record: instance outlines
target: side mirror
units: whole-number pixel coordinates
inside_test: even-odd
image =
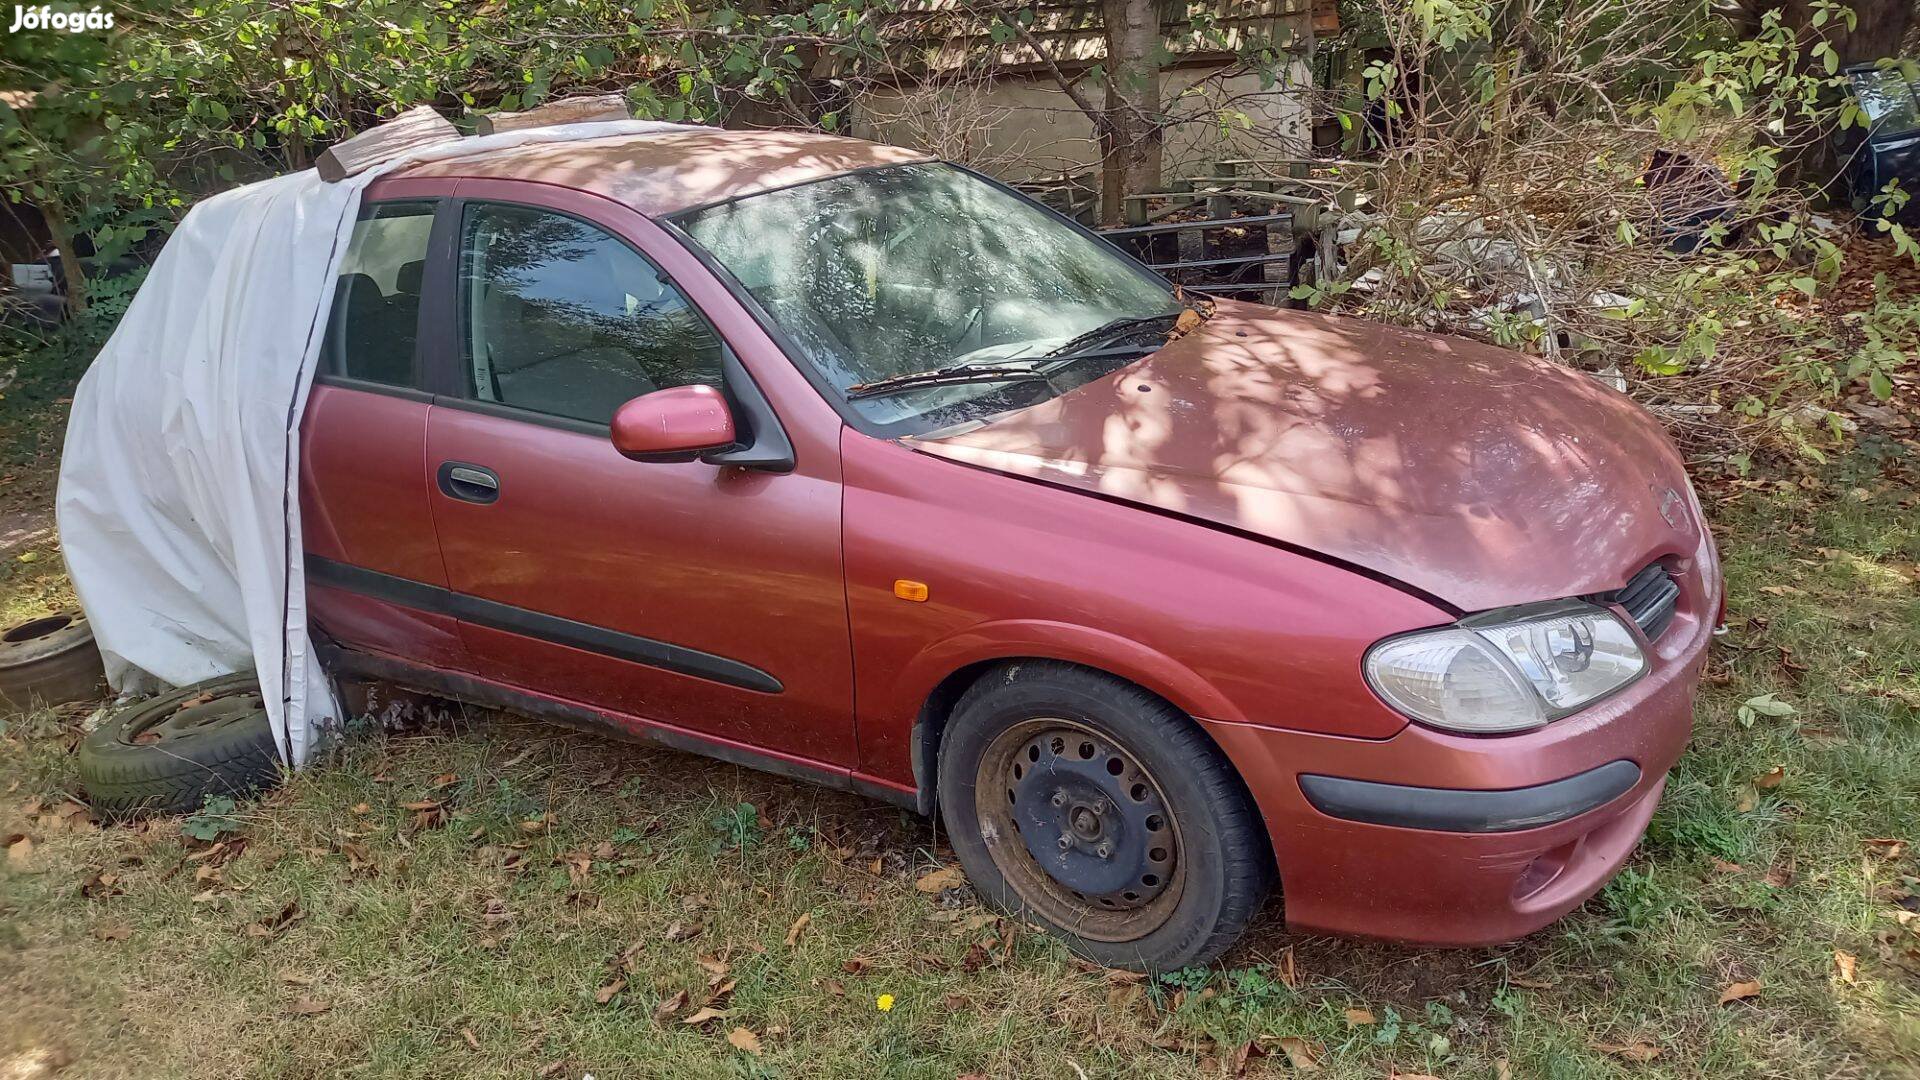
[[[696,460],[702,452],[724,449],[736,443],[736,430],[728,403],[719,390],[706,384],[666,388],[629,400],[617,410],[611,421],[611,442],[621,454],[633,460],[651,462],[682,462]]]

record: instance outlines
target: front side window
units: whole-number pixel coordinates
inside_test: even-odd
[[[577,218],[524,206],[474,203],[464,209],[458,295],[471,397],[564,418],[607,424],[621,403],[658,389],[691,384],[721,385],[721,342],[705,320],[650,262],[615,236]]]
[[[414,357],[425,264],[435,208],[433,201],[372,203],[355,224],[339,275],[322,350],[328,369],[355,378],[396,386],[415,386]]]
[[[1035,404],[1131,361],[1107,355],[1082,364],[1060,361],[1061,351],[1084,353],[1085,336],[1099,328],[1172,317],[1181,308],[1169,286],[1104,242],[1076,229],[1026,200],[955,167],[929,162],[855,172],[699,209],[677,223],[752,295],[808,364],[865,419],[888,435],[918,433]],[[1003,382],[956,380],[908,388],[885,384],[899,376],[953,368],[1032,368],[1035,377]],[[1164,341],[1165,324],[1152,330]]]

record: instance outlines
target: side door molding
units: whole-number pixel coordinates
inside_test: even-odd
[[[514,633],[760,693],[779,694],[785,686],[770,673],[731,658],[510,605],[316,556],[306,557],[306,575],[317,583],[428,613],[448,616],[492,629]]]

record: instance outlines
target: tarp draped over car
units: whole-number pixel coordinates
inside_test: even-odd
[[[60,470],[57,517],[66,564],[104,656],[109,682],[123,692],[184,685],[248,669],[257,671],[281,753],[289,765],[300,765],[339,710],[309,640],[301,539],[298,430],[316,366],[338,273],[367,184],[401,164],[463,156],[530,143],[589,139],[683,129],[685,124],[627,121],[534,128],[426,147],[339,182],[327,183],[312,169],[227,191],[198,203],[174,231],[124,317],[76,390]]]

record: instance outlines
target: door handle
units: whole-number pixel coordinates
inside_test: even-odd
[[[443,493],[454,499],[479,504],[489,504],[498,500],[500,493],[500,484],[497,474],[483,467],[463,462],[447,461],[438,468],[438,486]]]

